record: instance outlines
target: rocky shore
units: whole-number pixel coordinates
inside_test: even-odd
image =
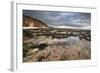
[[[31,33],[24,31],[23,36],[24,36],[23,39],[23,61],[24,63],[29,62],[34,62],[49,61],[57,61],[72,60],[79,60],[90,59],[91,57],[91,43],[90,45],[91,41],[89,40],[87,40],[83,38],[84,39],[81,39],[77,36],[71,36],[66,38],[66,35],[65,37],[57,38],[52,38],[52,36],[39,35],[35,35],[40,33],[38,33],[34,34],[30,32]],[[61,34],[65,34],[67,33],[63,33]],[[55,32],[54,30],[53,33]]]

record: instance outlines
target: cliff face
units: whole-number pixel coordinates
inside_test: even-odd
[[[27,16],[23,15],[23,26],[28,27],[48,27],[47,24],[35,18],[34,18]]]

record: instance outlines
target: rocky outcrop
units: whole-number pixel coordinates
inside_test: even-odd
[[[31,40],[30,44],[29,42],[24,42],[27,44],[29,43],[29,45],[25,56],[24,57],[23,62],[33,62],[48,61],[54,61],[69,60],[75,60],[86,59],[90,59],[91,57],[91,47],[90,42],[84,39],[85,40],[79,40],[75,41],[70,39],[67,41],[65,38],[65,41],[61,39],[53,39],[45,37],[38,37],[38,39],[36,38],[37,40],[36,41],[32,40]],[[45,40],[40,40],[44,38],[45,38]]]
[[[50,61],[54,61],[71,60],[76,60],[91,59],[91,34],[90,30],[76,30],[62,29],[46,28],[42,29],[44,28],[40,28],[38,29],[28,29],[23,30],[23,62],[33,62]]]
[[[60,28],[58,29],[56,28],[56,29],[53,29],[53,28],[39,28],[39,29],[32,29],[32,30],[30,29],[29,30],[23,30],[24,34],[27,34],[28,37],[33,36],[33,37],[37,37],[37,36],[47,36],[47,37],[51,37],[51,38],[67,38],[72,36],[76,36],[79,37],[80,39],[85,39],[89,41],[91,41],[91,30],[73,30],[73,29],[69,30],[69,29],[60,29]],[[29,33],[28,32],[29,32]],[[27,33],[28,33],[28,34]]]

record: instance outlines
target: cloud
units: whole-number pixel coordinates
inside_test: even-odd
[[[90,26],[91,24],[91,14],[89,13],[82,13],[70,12],[66,12],[52,11],[43,11],[29,10],[24,10],[23,13],[25,15],[32,16],[30,17],[36,18],[46,23],[51,26],[55,25],[53,26],[57,25],[55,26],[62,26],[60,25],[64,26],[68,26],[70,25],[77,26]]]

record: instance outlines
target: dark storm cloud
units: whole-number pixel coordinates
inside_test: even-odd
[[[31,17],[36,18],[44,22],[50,26],[60,26],[58,25],[62,26],[60,25],[65,26],[71,26],[69,25],[74,26],[90,26],[91,22],[91,14],[89,13],[80,13],[76,12],[78,13],[74,12],[65,12],[51,11],[43,11],[29,10],[23,10],[23,14]]]

